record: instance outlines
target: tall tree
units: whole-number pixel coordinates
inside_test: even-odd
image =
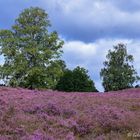
[[[63,76],[60,79],[56,86],[56,89],[60,91],[65,91],[70,92],[74,91],[83,92],[97,92],[97,88],[96,90],[94,83],[87,74],[88,71],[83,68],[77,67],[73,70],[67,70],[65,71]]]
[[[1,66],[0,77],[4,80],[7,85],[14,86],[19,86],[31,88],[45,88],[49,86],[48,79],[49,75],[48,71],[48,67],[54,62],[56,64],[61,56],[63,43],[64,42],[59,39],[57,32],[49,32],[48,29],[50,26],[50,22],[48,19],[48,15],[44,10],[37,7],[30,7],[32,8],[25,9],[19,16],[15,21],[15,25],[14,26],[13,25],[11,30],[0,30],[0,54],[4,56],[5,61],[3,66]],[[59,65],[62,63],[58,63],[57,66]],[[56,69],[59,71],[61,68],[59,67],[60,69]]]
[[[107,91],[116,90],[120,90],[133,87],[133,85],[139,78],[136,71],[133,66],[133,56],[128,54],[127,51],[126,46],[123,44],[119,44],[116,46],[114,46],[114,50],[113,51],[109,50],[107,57],[106,55],[107,60],[104,63],[104,68],[102,68],[100,74],[103,79],[103,86],[106,92]]]

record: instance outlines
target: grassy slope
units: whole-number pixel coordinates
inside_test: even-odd
[[[1,87],[0,90],[0,140],[7,140],[8,138],[11,140],[61,140],[125,140],[134,139],[134,136],[127,136],[134,134],[140,134],[140,89],[133,89],[103,94],[95,93],[67,93],[61,92],[43,91],[19,89],[14,89],[5,87]]]

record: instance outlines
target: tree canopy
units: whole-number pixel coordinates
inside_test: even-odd
[[[103,80],[103,83],[102,83],[105,90],[106,91],[116,90],[120,90],[133,87],[133,85],[139,78],[136,71],[135,70],[133,66],[133,60],[134,62],[133,56],[128,54],[127,51],[126,45],[122,44],[117,44],[119,45],[114,46],[114,50],[109,50],[107,56],[106,55],[107,60],[104,63],[104,68],[102,68],[100,74]]]
[[[59,39],[57,32],[49,32],[48,29],[50,26],[50,22],[48,19],[48,15],[44,10],[37,7],[30,7],[32,8],[25,9],[19,16],[15,21],[15,23],[12,27],[11,30],[0,30],[0,54],[4,56],[4,63],[0,68],[0,78],[4,80],[6,84],[7,85],[14,86],[18,86],[30,88],[45,88],[49,87],[50,88],[55,86],[56,82],[59,78],[58,77],[62,75],[62,70],[61,66],[62,62],[60,59],[62,52],[63,41]],[[50,68],[54,69],[53,70],[54,78],[50,78]],[[58,75],[56,74],[59,73]]]
[[[64,74],[60,79],[56,86],[56,89],[60,91],[65,91],[70,92],[75,91],[79,92],[77,91],[82,92],[97,92],[97,88],[96,90],[94,83],[87,74],[88,71],[83,68],[80,68],[79,66],[77,67],[73,70],[69,70],[67,69],[64,73]]]

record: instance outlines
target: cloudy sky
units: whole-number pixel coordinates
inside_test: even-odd
[[[101,80],[99,74],[100,70],[103,66],[103,62],[108,51],[110,49],[118,43],[125,43],[127,46],[128,52],[133,55],[135,60],[134,65],[138,73],[140,74],[140,38],[140,0],[0,0],[0,29],[10,29],[14,22],[15,18],[17,18],[19,14],[22,10],[31,6],[37,6],[45,9],[49,16],[52,25],[51,30],[56,30],[59,34],[61,38],[65,41],[65,45],[63,47],[64,53],[63,58],[66,62],[67,66],[72,69],[78,65],[85,67],[89,72],[89,74],[94,81],[98,90],[103,91],[101,84]],[[0,62],[1,64],[3,60],[1,58]]]

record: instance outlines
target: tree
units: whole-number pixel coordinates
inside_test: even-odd
[[[58,81],[59,81],[60,78],[63,74],[66,68],[66,65],[64,61],[60,60],[55,60],[57,61],[52,61],[50,65],[48,66],[47,71],[48,77],[47,78],[48,88],[51,89],[55,89],[56,86]]]
[[[45,88],[50,87],[50,83],[47,82],[50,75],[49,76],[50,67],[55,68],[52,66],[55,62],[55,67],[57,64],[57,72],[58,71],[62,71],[61,66],[58,66],[59,65],[61,65],[59,59],[61,55],[62,51],[61,49],[63,45],[63,41],[60,40],[58,36],[57,32],[53,32],[49,33],[48,31],[48,27],[50,27],[50,22],[48,19],[48,14],[43,10],[37,7],[30,7],[32,8],[25,9],[19,16],[15,21],[15,25],[14,26],[13,25],[11,30],[0,30],[0,54],[4,56],[4,61],[5,59],[4,65],[1,66],[0,77],[5,81],[6,85],[15,86],[19,86],[29,88]],[[55,80],[55,83],[51,83],[52,87],[56,82]]]
[[[79,66],[77,67],[73,70],[69,70],[67,69],[64,73],[64,74],[60,79],[56,86],[56,90],[62,91],[73,92],[71,91],[75,92],[73,91],[82,92],[97,92],[97,88],[96,90],[94,83],[87,74],[88,71],[83,68],[80,68]]]
[[[107,57],[106,55],[107,60],[104,63],[104,68],[102,69],[101,70],[100,74],[103,79],[103,83],[102,83],[105,90],[106,91],[120,90],[133,87],[133,84],[138,81],[139,78],[136,71],[135,70],[132,64],[133,64],[133,56],[128,54],[127,51],[126,46],[123,44],[119,44],[116,46],[114,46],[114,50],[113,51],[109,50]]]

